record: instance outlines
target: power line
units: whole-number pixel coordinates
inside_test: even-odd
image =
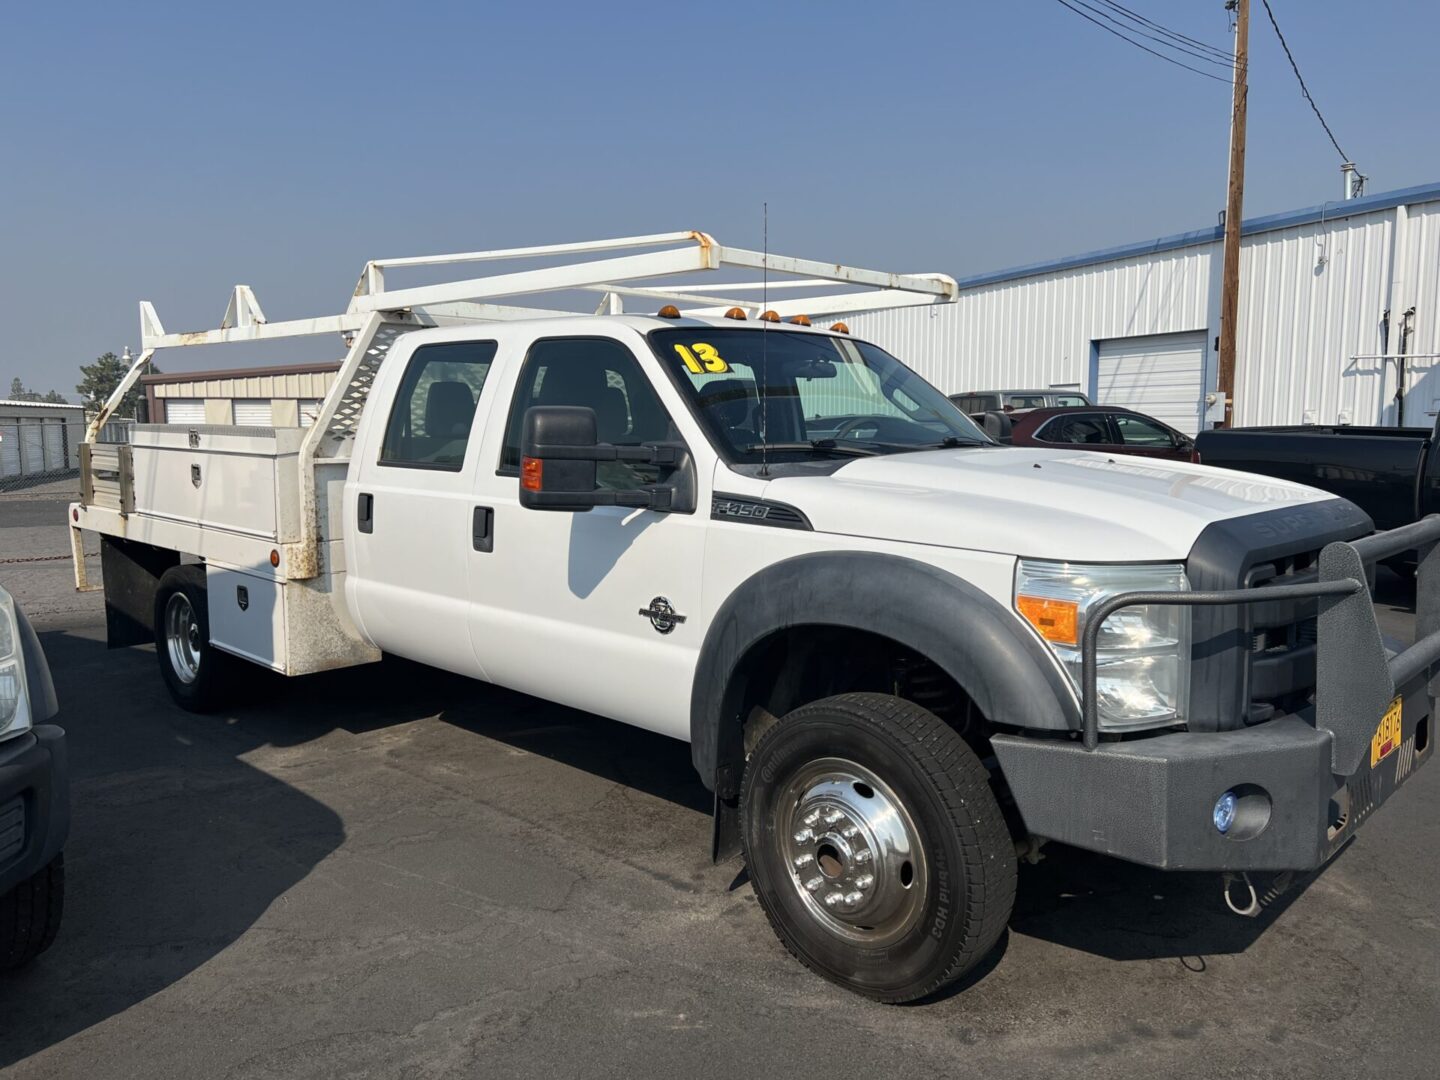
[[[1147,46],[1071,4],[1068,0],[1056,0],[1063,6],[1109,33],[1144,51],[1165,61],[1209,79],[1230,85],[1232,81],[1184,63]]]
[[[1268,0],[1261,0],[1267,15],[1297,78],[1304,97],[1311,107],[1343,162],[1349,163],[1351,159],[1343,151],[1309,91],[1302,76],[1288,44],[1281,30]]]
[[[1072,0],[1077,4],[1122,29],[1158,43],[1165,47],[1196,58],[1200,60],[1227,68],[1232,68],[1232,58],[1227,54],[1222,53],[1217,56],[1213,56],[1182,44],[1148,32],[1144,27],[1137,28],[1122,22],[1108,12],[1082,0]]]
[[[1154,21],[1110,0],[1098,0],[1107,7],[1115,10],[1132,21],[1143,24],[1165,35],[1179,40],[1214,54],[1228,62],[1232,59],[1230,54],[1224,50],[1178,32]]]

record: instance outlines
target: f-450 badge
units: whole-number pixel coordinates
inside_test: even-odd
[[[660,634],[670,634],[677,625],[686,622],[686,616],[677,613],[668,599],[662,596],[658,596],[652,599],[648,607],[639,610],[638,614],[649,619],[653,628]]]

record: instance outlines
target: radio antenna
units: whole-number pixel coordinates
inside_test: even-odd
[[[768,419],[770,387],[768,381],[768,321],[761,317],[762,340],[762,359],[761,382],[759,397],[760,407],[760,433],[762,454],[761,477],[769,477],[768,460]],[[768,201],[762,203],[762,314],[768,310]]]

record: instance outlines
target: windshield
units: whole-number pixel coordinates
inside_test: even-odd
[[[768,456],[861,456],[957,446],[991,445],[990,441],[952,402],[889,354],[868,343],[810,333],[734,328],[695,327],[653,331],[648,339],[725,458],[732,463],[758,463]]]

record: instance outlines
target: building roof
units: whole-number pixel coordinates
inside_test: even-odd
[[[24,400],[0,399],[0,407],[17,407],[51,409],[66,409],[78,411],[83,411],[84,406],[79,404],[60,403]]]
[[[1157,254],[1186,247],[1216,242],[1223,239],[1224,227],[1218,224],[1210,227],[1172,235],[1149,241],[1133,243],[956,279],[961,289],[970,288],[1147,254]],[[1297,210],[1249,219],[1242,222],[1242,236],[1264,233],[1319,221],[1332,221],[1403,205],[1440,201],[1440,182],[1346,200],[1337,200]]]

